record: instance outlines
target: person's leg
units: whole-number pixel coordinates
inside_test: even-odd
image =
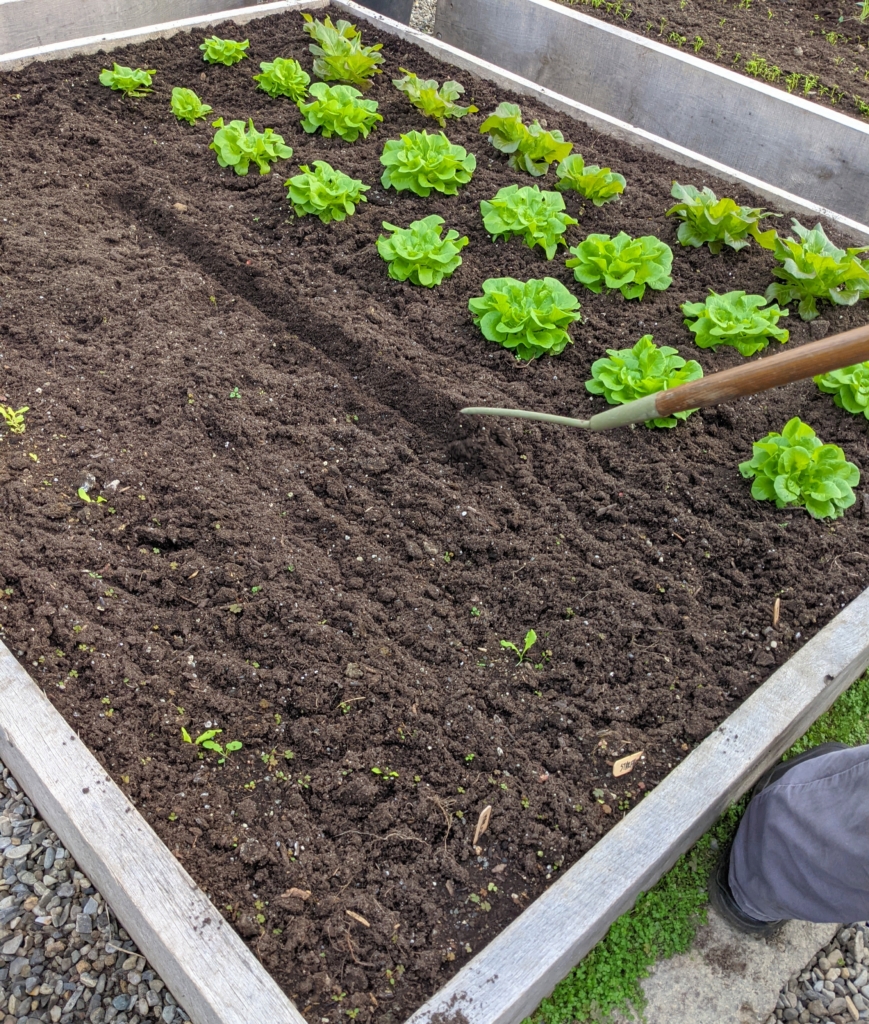
[[[759,923],[793,919],[821,922],[849,922],[869,918],[869,745],[832,751],[796,763],[754,795],[740,824],[730,854],[727,884],[740,912]]]

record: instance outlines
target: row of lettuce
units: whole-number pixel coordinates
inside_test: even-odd
[[[760,227],[763,220],[780,215],[715,196],[711,189],[673,183],[672,195],[677,201],[666,213],[679,219],[678,240],[684,246],[739,250],[753,242],[774,253],[776,279],[761,297],[736,290],[680,306],[699,348],[733,347],[746,358],[790,337],[778,322],[790,312],[778,305],[796,302],[802,320],[817,318],[819,301],[847,307],[869,296],[869,247],[841,249],[829,241],[820,223],[812,230],[793,220],[791,238]],[[647,288],[663,292],[672,284],[673,249],[655,236],[590,234],[576,246],[568,247],[566,230],[580,222],[566,213],[563,192],[574,192],[598,206],[621,198],[627,180],[609,168],[587,164],[561,132],[523,121],[520,107],[504,101],[479,127],[515,171],[542,178],[555,166],[554,192],[512,183],[479,205],[484,227],[494,241],[520,238],[552,261],[564,246],[576,281],[595,293],[619,290],[626,300],[641,300]],[[298,106],[303,130],[352,143],[369,135],[383,119],[376,101],[363,97],[383,61],[380,44],[366,47],[352,23],[302,15],[312,42],[314,85],[297,60],[279,57],[262,63],[253,81],[272,98],[287,98]],[[772,432],[754,445],[753,458],[739,466],[744,476],[753,479],[752,496],[784,507],[803,506],[816,518],[835,518],[854,502],[859,470],[836,445],[821,443],[810,426],[794,417],[780,433]],[[520,361],[559,355],[572,341],[567,328],[581,320],[579,299],[555,277],[521,281],[508,277],[487,279],[468,307],[484,337],[512,351]],[[414,130],[384,143],[381,186],[428,197],[433,191],[451,197],[472,180],[477,158],[439,132],[434,134]],[[703,376],[702,366],[645,335],[631,348],[612,351],[592,364],[588,391],[618,405]],[[385,222],[376,246],[393,279],[434,289],[457,270],[469,241],[434,213],[402,227]],[[296,216],[315,215],[325,224],[352,216],[371,187],[319,159],[284,182]],[[215,119],[211,146],[220,165],[245,176],[253,163],[266,175],[275,161],[292,158],[292,149],[272,127],[259,132],[252,121]],[[440,124],[478,112],[474,105],[459,105],[464,89],[458,82],[423,80],[404,68],[393,84],[420,111]],[[843,410],[869,418],[869,362],[817,377],[816,382]],[[115,66],[101,73],[100,82],[135,98],[151,94],[154,71]],[[210,37],[200,45],[205,62],[233,66],[248,58],[249,43]],[[173,88],[170,107],[178,119],[194,124],[213,112],[191,89]],[[646,426],[673,427],[690,412],[651,420]]]

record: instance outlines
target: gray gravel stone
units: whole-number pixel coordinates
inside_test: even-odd
[[[178,1024],[189,1020],[130,940],[88,878],[79,871],[54,833],[49,829],[0,763],[0,1024],[156,1024],[160,1021]]]

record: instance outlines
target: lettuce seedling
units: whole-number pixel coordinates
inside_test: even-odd
[[[835,405],[853,414],[862,415],[869,419],[869,362],[864,362],[812,378],[822,392],[833,395]]]
[[[411,131],[397,140],[390,140],[386,142],[380,161],[386,169],[380,180],[384,188],[392,187],[399,191],[410,190],[422,197],[428,197],[433,189],[446,195],[456,195],[459,187],[469,182],[476,167],[476,158],[459,145],[452,145],[443,132],[431,135],[424,131]]]
[[[29,411],[29,407],[22,407],[16,410],[9,406],[0,405],[0,416],[4,422],[8,429],[10,434],[24,434],[26,430],[25,413]]]
[[[314,75],[325,81],[342,81],[356,86],[365,92],[372,86],[372,75],[383,73],[378,66],[384,59],[380,54],[382,43],[363,47],[359,30],[349,22],[340,19],[336,26],[328,16],[321,23],[308,14],[303,12],[305,22],[304,31],[316,41],[308,47],[315,58],[313,66]]]
[[[738,465],[743,478],[753,479],[751,494],[757,500],[773,500],[777,508],[803,506],[815,518],[837,518],[856,501],[853,489],[860,482],[860,471],[856,465],[846,460],[842,449],[835,444],[823,444],[809,425],[794,417],[784,427],[782,433],[771,432],[753,445],[753,458]]]
[[[537,185],[520,187],[514,184],[500,189],[491,201],[481,201],[481,212],[485,228],[494,240],[520,236],[531,249],[537,244],[545,250],[547,260],[554,258],[558,244],[566,245],[564,236],[567,227],[579,222],[563,212],[565,207],[563,198],[557,192],[541,191]]]
[[[783,266],[773,269],[773,275],[784,283],[771,283],[766,292],[767,300],[774,299],[783,304],[799,299],[798,312],[803,320],[812,320],[818,316],[817,301],[823,299],[837,305],[850,306],[860,299],[869,297],[869,259],[862,260],[858,258],[862,253],[869,252],[869,246],[840,249],[829,240],[820,224],[810,230],[802,226],[798,220],[792,219],[792,229],[800,239],[776,237],[773,250],[775,257]]]
[[[219,38],[215,36],[205,39],[199,48],[203,53],[203,60],[212,64],[222,64],[226,66],[232,66],[249,56],[245,51],[249,48],[249,39],[241,42]]]
[[[508,154],[510,166],[517,170],[523,170],[534,176],[541,176],[546,174],[551,164],[565,159],[573,148],[573,144],[565,141],[560,131],[545,131],[536,120],[528,127],[521,121],[521,108],[517,105],[503,101],[480,127],[480,133],[487,134],[493,146],[501,152]]]
[[[199,746],[204,750],[212,751],[219,755],[218,764],[224,764],[230,754],[242,749],[243,745],[241,741],[230,741],[223,745],[214,739],[224,731],[220,729],[209,729],[199,734],[194,741],[185,728],[181,727],[182,742]],[[200,752],[200,759],[204,756]]]
[[[536,643],[538,638],[534,629],[529,629],[525,636],[521,650],[518,645],[505,639],[500,639],[500,647],[510,650],[515,653],[518,659],[518,663],[521,664],[530,650]]]
[[[275,98],[280,96],[287,97],[298,104],[305,98],[310,81],[310,77],[296,60],[278,57],[273,61],[260,63],[261,73],[253,76],[253,80],[258,83],[258,88],[266,92],[270,97]]]
[[[346,142],[355,142],[360,136],[367,137],[371,129],[384,118],[377,112],[378,105],[377,101],[363,99],[360,91],[349,85],[330,86],[320,81],[311,86],[310,92],[314,99],[308,103],[300,103],[299,108],[303,116],[300,126],[311,135],[319,129],[327,139],[336,133]]]
[[[485,338],[514,351],[518,359],[530,360],[546,354],[558,356],[571,341],[566,329],[571,323],[581,320],[580,303],[559,280],[549,277],[522,282],[510,277],[486,280],[483,284],[483,295],[469,299],[468,306]]]
[[[407,96],[411,104],[426,116],[437,120],[441,127],[445,127],[447,118],[459,118],[478,111],[478,107],[471,105],[463,107],[454,102],[466,91],[457,81],[446,81],[440,88],[436,80],[421,80],[415,73],[399,68],[406,77],[393,80],[393,85]]]
[[[314,161],[314,171],[304,164],[300,168],[300,174],[290,178],[284,183],[288,190],[288,197],[296,215],[300,217],[307,214],[318,216],[323,223],[329,223],[333,220],[342,221],[354,212],[358,203],[368,201],[362,193],[371,187],[331,167],[326,161]]]
[[[434,214],[412,223],[405,230],[384,221],[383,228],[394,233],[388,238],[381,235],[377,243],[377,249],[381,257],[389,263],[389,277],[399,281],[409,280],[414,284],[430,287],[438,286],[445,277],[449,277],[462,262],[460,251],[470,242],[467,236],[460,238],[457,231],[450,229],[443,238],[441,234],[444,218]]]
[[[746,358],[767,348],[771,338],[783,343],[787,342],[790,334],[787,330],[776,326],[780,317],[789,315],[788,310],[781,310],[776,303],[761,310],[767,300],[761,295],[748,295],[742,291],[733,291],[720,295],[713,291],[703,303],[683,302],[681,309],[686,318],[683,322],[695,336],[695,342],[699,347],[715,349],[720,345],[735,347]]]
[[[564,158],[556,169],[557,182],[555,188],[559,191],[575,191],[592,201],[597,208],[612,200],[618,199],[624,191],[626,180],[622,175],[611,171],[608,167],[602,168],[596,165],[585,165],[583,157],[579,154],[571,154]]]
[[[100,83],[129,97],[141,98],[153,92],[151,86],[152,76],[156,74],[156,69],[145,70],[128,68],[114,63],[112,70],[102,69],[99,79]]]
[[[569,250],[575,258],[567,260],[566,266],[573,269],[575,278],[595,293],[599,293],[605,288],[620,290],[626,299],[642,299],[647,286],[655,290],[665,290],[670,286],[673,255],[669,246],[654,236],[642,236],[632,240],[624,231],[613,237],[605,234],[590,234],[583,242]]]
[[[656,346],[651,335],[643,335],[631,349],[607,350],[609,357],[596,360],[591,367],[592,379],[586,382],[586,389],[593,394],[604,396],[609,404],[623,404],[703,377],[703,371],[699,363],[693,360],[687,361],[678,355],[677,349],[667,346]],[[687,410],[645,421],[647,427],[673,428],[679,420],[685,420],[693,410]]]
[[[676,215],[682,220],[677,233],[678,239],[683,246],[700,247],[706,243],[713,254],[719,253],[725,244],[737,251],[749,243],[749,236],[754,238],[764,248],[772,248],[776,233],[774,228],[762,233],[758,226],[761,219],[772,216],[782,216],[761,209],[739,206],[734,200],[727,198],[718,199],[713,191],[707,187],[700,191],[690,185],[683,186],[674,181],[671,195],[679,201],[667,211],[667,216]]]
[[[283,137],[271,128],[266,128],[262,134],[256,130],[252,119],[248,121],[247,130],[244,120],[234,120],[225,126],[221,117],[211,124],[218,129],[209,148],[216,152],[218,163],[223,167],[232,167],[237,175],[246,176],[251,163],[256,163],[262,176],[270,172],[270,164],[279,159],[287,159],[292,157],[293,149],[285,144]]]
[[[212,107],[202,102],[194,91],[185,88],[175,87],[172,91],[170,104],[171,110],[178,120],[183,120],[193,125],[199,119],[205,119],[212,111]]]

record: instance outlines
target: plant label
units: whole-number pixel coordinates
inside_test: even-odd
[[[630,773],[643,756],[644,752],[640,751],[624,757],[616,761],[613,765],[613,777],[619,777]]]

